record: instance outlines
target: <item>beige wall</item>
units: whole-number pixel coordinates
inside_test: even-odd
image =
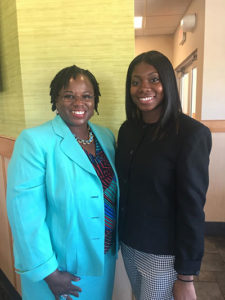
[[[184,44],[180,46],[180,27],[178,27],[176,31],[174,36],[173,51],[173,62],[175,67],[176,67],[187,57],[196,49],[198,49],[198,60],[199,58],[203,59],[204,45],[204,34],[205,12],[205,1],[203,0],[193,0],[191,4],[185,14],[185,15],[192,14],[196,14],[196,20],[197,20],[195,29],[191,32],[187,32],[186,35],[186,40]]]
[[[224,157],[225,149],[225,132],[221,133],[213,133],[213,146],[211,155],[210,160],[210,183],[208,192],[207,197],[206,208],[205,206],[206,220],[208,221],[221,222],[225,222],[225,181],[224,177],[225,171],[225,161]]]
[[[184,15],[191,14],[196,14],[197,20],[196,26],[193,32],[186,32],[186,40],[183,45],[179,45],[180,41],[180,27],[178,27],[174,36],[173,51],[173,64],[175,68],[188,57],[191,53],[197,49],[198,54],[197,65],[197,80],[196,95],[197,99],[196,112],[196,118],[200,120],[201,118],[202,94],[202,86],[203,70],[204,48],[204,35],[205,13],[205,0],[193,0],[187,11]]]
[[[160,35],[158,36],[135,37],[135,54],[137,55],[143,52],[149,51],[152,50],[156,50],[161,52],[168,57],[171,62],[172,62],[173,58],[173,35]]]
[[[134,297],[133,295],[132,297],[132,292],[129,280],[125,269],[124,264],[121,253],[119,250],[118,257],[116,264],[116,269],[114,287],[113,296],[112,300],[135,300]]]
[[[205,38],[204,61],[203,68],[204,66],[203,81],[203,90],[202,113],[202,118],[208,120],[213,119],[217,120],[221,120],[225,119],[225,0],[206,0],[205,11]]]

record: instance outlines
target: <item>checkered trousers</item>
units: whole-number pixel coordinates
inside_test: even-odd
[[[157,255],[141,252],[129,247],[123,243],[121,243],[121,250],[125,266],[131,285],[133,292],[135,296],[136,300],[173,300],[173,296],[172,291],[174,282],[177,278],[177,274],[174,268],[174,256],[168,255]]]

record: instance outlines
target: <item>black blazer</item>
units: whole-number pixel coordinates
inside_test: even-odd
[[[190,275],[199,273],[204,247],[204,207],[208,185],[208,174],[209,156],[211,149],[211,134],[208,128],[199,122],[181,113],[176,124],[171,123],[167,134],[160,140],[153,140],[152,136],[157,124],[148,124],[125,121],[119,131],[116,158],[116,164],[119,177],[121,194],[120,199],[120,238],[124,243],[133,248],[144,252],[161,255],[175,255],[175,270],[180,274]]]

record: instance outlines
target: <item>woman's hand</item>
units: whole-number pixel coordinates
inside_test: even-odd
[[[193,282],[186,282],[179,280],[177,280],[174,282],[173,291],[174,300],[195,300],[197,299],[195,291],[195,288]],[[182,279],[188,279],[184,275]],[[181,277],[180,274],[179,277]]]
[[[73,295],[74,297],[79,297],[79,292],[81,292],[81,290],[79,287],[72,284],[72,281],[78,281],[81,279],[67,272],[62,272],[58,270],[57,270],[55,271],[45,278],[45,280],[53,294],[54,294],[56,300],[60,300],[60,296],[64,295],[64,299],[71,300],[73,299],[68,295]],[[68,296],[66,297],[67,294]]]

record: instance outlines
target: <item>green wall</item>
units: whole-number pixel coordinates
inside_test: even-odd
[[[50,81],[59,70],[67,66],[74,64],[90,70],[96,77],[100,85],[101,95],[99,109],[100,115],[93,117],[92,121],[110,128],[116,133],[120,125],[125,118],[124,100],[126,71],[129,63],[134,56],[134,31],[133,27],[134,5],[133,0],[75,0],[54,1],[50,0],[23,0],[17,1],[1,0],[0,21],[2,25],[1,40],[1,59],[3,83],[3,88],[0,92],[0,107],[3,114],[1,115],[0,134],[13,136],[17,136],[22,128],[35,126],[54,117],[50,106],[49,87]]]
[[[0,3],[0,134],[7,136],[16,136],[25,126],[25,118],[23,96],[23,91],[21,78],[20,59],[18,39],[18,32],[17,21],[16,4],[16,0],[1,0]]]

